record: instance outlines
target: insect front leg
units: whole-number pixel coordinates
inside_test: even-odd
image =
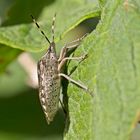
[[[61,49],[60,55],[58,61],[59,63],[64,57],[65,59],[66,53],[67,55],[68,50],[77,48],[80,44],[83,39],[89,34],[87,33],[82,36],[82,37],[68,43]]]
[[[63,66],[66,62],[68,60],[79,60],[83,61],[87,56],[87,54],[82,55],[84,56],[76,57],[67,57],[63,58],[59,64],[58,69],[58,71],[62,71],[61,70]]]
[[[79,44],[75,44],[71,46],[68,46],[70,47],[64,46],[61,50],[60,55],[58,61],[59,62],[63,61],[61,60],[64,59],[69,49],[73,49],[78,47]]]

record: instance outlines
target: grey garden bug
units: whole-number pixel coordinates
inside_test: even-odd
[[[40,31],[41,33],[46,39],[49,44],[49,47],[46,53],[39,61],[37,67],[38,74],[39,90],[39,98],[48,123],[49,124],[53,119],[58,109],[59,105],[59,100],[61,85],[61,77],[63,77],[85,90],[87,91],[88,88],[72,79],[68,76],[65,74],[61,72],[62,67],[66,62],[68,60],[83,60],[88,55],[84,55],[80,57],[66,57],[67,49],[74,48],[75,48],[80,44],[78,43],[76,44],[68,47],[66,44],[61,50],[59,58],[57,58],[55,47],[54,36],[54,26],[56,14],[55,15],[53,18],[52,27],[52,42],[50,42],[48,38],[45,34],[41,29],[39,25],[36,21],[32,15],[31,16],[34,22]],[[85,37],[83,37],[72,42],[80,41]]]

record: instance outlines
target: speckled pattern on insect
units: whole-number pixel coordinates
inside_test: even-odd
[[[51,45],[47,53],[42,57],[38,63],[38,70],[39,88],[39,93],[40,101],[42,105],[48,123],[51,122],[55,115],[58,109],[59,102],[60,90],[60,77],[58,75],[58,62],[55,51],[54,50],[53,45]]]
[[[37,22],[35,20],[31,14],[31,16],[34,22],[40,31],[46,39],[50,46],[49,47],[46,53],[39,61],[37,67],[38,74],[39,88],[39,96],[41,104],[47,120],[48,124],[52,121],[58,109],[59,105],[59,100],[61,84],[61,77],[63,77],[70,81],[71,82],[84,89],[85,90],[87,90],[87,87],[75,81],[68,76],[63,73],[61,73],[61,69],[67,60],[82,60],[88,55],[84,55],[80,57],[66,57],[67,49],[76,47],[80,44],[78,43],[77,43],[68,48],[66,44],[61,50],[59,58],[57,58],[56,53],[54,39],[54,25],[56,14],[55,15],[53,18],[52,27],[52,42],[50,42],[48,38],[45,34],[41,29]],[[84,37],[83,37],[72,42],[77,42],[81,41]]]

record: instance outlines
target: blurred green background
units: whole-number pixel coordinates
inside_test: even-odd
[[[60,110],[57,114],[53,122],[48,126],[43,113],[38,97],[38,90],[34,90],[30,88],[27,86],[25,81],[27,77],[26,73],[23,70],[17,61],[16,60],[10,64],[7,69],[9,72],[2,75],[1,74],[0,81],[0,140],[8,140],[31,139],[42,140],[47,138],[48,139],[52,140],[56,139],[57,140],[62,139],[63,132],[64,126],[64,119],[63,112]]]
[[[38,91],[31,88],[26,84],[27,76],[26,72],[25,72],[16,59],[8,65],[5,72],[0,75],[0,140],[47,140],[61,140],[63,136],[64,124],[64,115],[61,109],[58,112],[53,122],[48,126],[46,121],[41,107],[38,96]],[[15,25],[23,23],[31,23],[32,21],[29,14],[33,14],[37,18],[44,7],[49,6],[54,1],[43,0],[37,1],[39,0],[0,0],[0,25],[3,26]],[[1,50],[0,55],[3,55]],[[36,57],[39,58],[40,55]]]
[[[65,123],[64,112],[60,109],[57,114],[53,122],[49,125],[47,125],[38,97],[38,90],[35,90],[26,85],[26,81],[28,77],[26,73],[16,59],[8,65],[5,72],[0,75],[0,140],[55,140],[59,140],[63,139],[63,134]],[[31,19],[29,15],[32,14],[37,18],[40,14],[42,12],[43,8],[48,6],[52,4],[56,0],[23,0],[25,1],[19,0],[0,0],[0,26],[6,26],[15,25],[23,23],[32,23]],[[91,25],[94,19],[90,19],[80,25],[80,33],[84,25],[84,30],[82,34],[84,34],[84,32],[88,32],[92,31],[95,27],[97,23],[98,19],[96,19],[95,25]],[[140,136],[139,131],[140,133],[140,125],[137,126],[132,136],[132,140],[139,140]],[[42,53],[36,54],[31,54],[36,58],[34,59],[39,59]],[[73,32],[79,32],[79,28]],[[3,55],[1,50],[0,55]]]

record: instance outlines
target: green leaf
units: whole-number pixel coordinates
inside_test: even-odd
[[[139,39],[140,33],[140,21],[139,10],[140,8],[138,0],[132,1],[126,1],[121,0],[117,1],[106,1],[102,10],[101,15],[101,20],[95,31],[90,35],[86,38],[80,47],[83,48],[74,55],[79,54],[85,49],[88,53],[88,57],[78,68],[72,76],[72,77],[78,81],[80,79],[82,83],[86,84],[89,88],[94,93],[93,102],[90,96],[80,89],[79,89],[71,84],[69,84],[68,92],[69,100],[69,112],[70,122],[66,132],[65,139],[73,140],[74,139],[81,140],[79,139],[90,140],[127,140],[131,139],[131,134],[138,120],[140,112],[140,69],[140,43]]]
[[[16,58],[21,51],[19,50],[10,48],[4,45],[0,44],[0,73],[4,72],[4,71],[6,67],[12,60]]]
[[[60,41],[68,32],[79,24],[83,20],[93,17],[98,17],[101,10],[101,20],[95,31],[84,40],[80,47],[76,51],[75,55],[80,56],[78,55],[88,52],[88,58],[83,62],[79,66],[71,76],[75,80],[79,81],[88,87],[90,91],[94,93],[94,97],[93,98],[87,93],[71,84],[69,84],[68,91],[68,109],[70,122],[66,121],[66,126],[64,139],[68,139],[107,140],[109,139],[114,140],[119,140],[130,139],[135,124],[140,111],[140,89],[139,85],[140,81],[140,63],[139,50],[140,43],[139,39],[140,33],[140,26],[139,10],[140,8],[138,0],[132,1],[124,1],[120,0],[116,1],[107,1],[100,0],[102,11],[99,7],[97,1],[73,0],[69,1],[61,0],[56,0],[48,6],[44,8],[39,18],[40,22],[39,23],[50,39],[51,33],[50,31],[52,18],[54,13],[57,12],[56,27],[56,41]],[[0,42],[4,48],[4,52],[1,56],[2,60],[10,48],[12,52],[12,57],[5,58],[6,62],[2,67],[2,71],[9,62],[17,56],[18,52],[15,51],[16,49],[34,52],[38,52],[47,48],[47,44],[44,38],[39,33],[34,24],[22,24],[0,28]],[[78,63],[70,62],[69,68]],[[9,49],[7,51],[5,46]]]
[[[46,33],[49,38],[50,38],[51,32],[50,32],[52,21],[53,14],[58,11],[56,23],[56,31],[55,35],[57,41],[60,40],[62,34],[63,35],[70,30],[80,23],[82,21],[88,18],[93,17],[99,15],[99,9],[96,5],[92,5],[88,4],[88,10],[84,5],[85,1],[71,1],[67,2],[65,1],[57,0],[57,1],[50,5],[45,7],[40,17],[41,22],[39,22],[43,31]],[[0,30],[0,43],[5,46],[18,49],[25,51],[36,52],[41,51],[47,48],[49,44],[48,44],[44,38],[39,32],[34,23],[30,24],[19,24],[11,26],[1,27]],[[69,8],[64,5],[68,5],[71,10],[71,12],[67,12],[67,8]],[[26,17],[27,18],[25,21],[30,17],[30,11]],[[14,8],[12,8],[12,13],[15,13]],[[15,55],[13,58],[17,57],[16,51],[15,50]],[[9,63],[4,63],[5,67]],[[14,5],[15,9],[19,9],[15,6]],[[22,5],[19,3],[17,3],[17,5]],[[73,14],[77,13],[77,15],[76,16]],[[16,21],[20,23],[20,20]],[[14,21],[9,22],[10,23]],[[4,69],[1,70],[4,71]],[[57,6],[60,5],[62,6]],[[25,14],[24,17],[25,19]],[[32,18],[31,21],[32,23]],[[11,61],[13,60],[12,58]]]
[[[76,26],[82,21],[89,18],[99,16],[100,10],[99,8],[95,7],[97,5],[92,5],[88,4],[86,8],[85,5],[85,1],[78,0],[76,1],[57,1],[49,7],[47,7],[48,13],[45,8],[40,18],[41,22],[39,22],[45,32],[46,32],[47,36],[50,36],[50,32],[51,22],[53,10],[51,7],[52,6],[55,10],[61,5],[62,5],[60,9],[59,8],[60,13],[57,14],[56,31],[56,38],[58,38],[57,41],[62,37],[70,30]],[[4,27],[0,28],[0,43],[7,46],[12,49],[13,47],[13,51],[16,49],[27,51],[36,52],[43,50],[45,48],[47,48],[45,39],[40,35],[37,29],[34,24],[20,24],[22,25],[17,25],[6,27]],[[85,106],[85,112],[87,107],[88,104],[86,105]],[[70,10],[73,12],[72,13],[68,11]],[[85,95],[85,99],[87,100],[87,98]],[[75,13],[77,13],[76,17],[75,14]],[[90,123],[91,125],[91,122],[87,123],[89,124]],[[90,136],[87,133],[88,137]],[[83,109],[84,105],[81,109]],[[51,16],[51,17],[49,16],[50,14]],[[80,94],[78,95],[77,93],[78,97]],[[90,104],[91,102],[88,103]],[[47,22],[46,20],[47,18]]]
[[[41,42],[42,37],[41,36],[38,32],[38,36],[37,37],[37,32],[34,30],[37,29],[33,27],[29,24],[30,25],[26,24],[28,25],[24,24],[16,26],[4,27],[0,28],[0,42],[3,44],[8,46],[9,47],[10,47],[26,51],[35,51],[41,49],[41,46],[43,46],[43,42],[45,47],[46,43],[47,42],[43,41]]]
[[[76,26],[80,23],[86,19],[94,17],[99,16],[100,12],[99,5],[98,7],[98,2],[95,0],[93,1],[95,2],[90,2],[82,0],[72,0],[68,2],[64,0],[57,0],[55,4],[55,5],[50,6],[49,9],[47,6],[42,13],[40,18],[43,19],[52,19],[52,13],[57,13],[56,20],[56,36],[62,38],[65,34]],[[68,8],[69,10],[71,12],[68,12]],[[57,12],[58,10],[58,14]]]
[[[88,8],[84,6],[84,1],[69,1],[69,2],[57,0],[55,3],[48,7],[44,8],[44,10],[40,16],[41,21],[41,27],[46,34],[50,37],[51,31],[50,33],[52,18],[54,13],[58,11],[56,25],[56,38],[60,38],[62,34],[66,33],[77,25],[82,21],[88,18],[90,18],[99,15],[99,8],[95,7],[95,5],[88,4]],[[0,28],[0,43],[8,46],[13,48],[17,48],[25,51],[29,51],[33,52],[40,51],[45,48],[48,44],[44,38],[40,35],[38,30],[37,29],[34,24],[20,24],[22,25],[17,25],[8,27],[4,27]],[[69,9],[73,12],[66,12],[68,8],[68,7],[64,6],[67,5],[71,8]],[[77,14],[75,17],[75,13]]]

